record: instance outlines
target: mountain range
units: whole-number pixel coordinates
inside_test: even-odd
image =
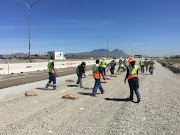
[[[27,54],[21,53],[15,53],[13,54],[2,54],[3,57],[12,57],[12,55],[15,56],[29,56]]]
[[[70,56],[74,55],[77,56],[104,56],[119,57],[129,57],[129,55],[128,55],[121,50],[117,49],[116,49],[112,51],[110,51],[106,49],[96,49],[98,50],[94,50],[89,52],[73,53],[68,53],[65,55]]]

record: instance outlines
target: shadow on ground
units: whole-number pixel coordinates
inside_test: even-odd
[[[67,85],[67,87],[79,87],[76,85]]]
[[[50,90],[54,90],[51,88],[47,89],[43,88],[35,88],[38,90],[46,90],[44,91]]]
[[[90,95],[93,93],[90,93],[78,92],[78,94],[85,95],[91,96]]]
[[[118,98],[105,98],[105,100],[120,101],[125,101],[126,102],[130,100],[127,98],[122,99]]]
[[[135,103],[139,103],[137,102],[129,100],[129,98],[119,99],[121,98],[105,98],[105,100],[120,101],[127,102],[129,101]]]

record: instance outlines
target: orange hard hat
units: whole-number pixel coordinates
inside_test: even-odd
[[[129,62],[136,61],[134,57],[129,57],[128,63]]]

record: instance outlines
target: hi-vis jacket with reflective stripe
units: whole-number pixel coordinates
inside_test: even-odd
[[[101,77],[101,73],[99,71],[99,64],[95,64],[92,69],[93,71],[93,77],[97,79],[100,79]]]
[[[136,66],[135,64],[133,68],[130,64],[128,67],[129,71],[129,75],[127,79],[129,80],[130,79],[134,77],[138,77],[137,72],[138,68],[137,64]]]
[[[52,60],[51,59],[48,63],[48,65],[47,72],[52,73],[54,73],[52,62],[55,62]]]

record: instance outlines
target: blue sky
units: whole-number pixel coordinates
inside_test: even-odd
[[[106,41],[109,40],[108,48],[111,52],[114,49],[120,49],[129,54],[145,54],[151,56],[160,56],[180,54],[180,0],[41,0],[32,7],[31,12],[31,53],[43,54],[48,51],[61,51],[65,53],[72,52],[78,52],[91,51],[95,49],[107,49]],[[0,54],[8,54],[20,52],[27,53],[29,48],[28,27],[28,10],[27,6],[14,0],[1,0],[0,9]],[[30,5],[37,0],[20,0],[28,3]],[[97,36],[100,36],[104,38],[98,38]],[[117,37],[113,36],[120,35]]]

